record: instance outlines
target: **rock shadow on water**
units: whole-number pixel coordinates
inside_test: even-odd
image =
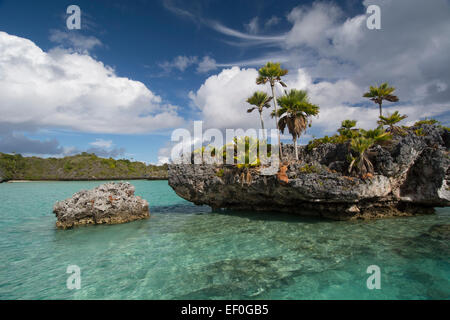
[[[244,218],[249,220],[258,221],[272,221],[276,222],[299,223],[332,223],[336,221],[328,221],[315,217],[309,217],[301,216],[297,214],[293,213],[286,213],[263,211],[244,211],[225,209],[215,209],[211,212],[218,214],[226,216],[230,216]]]
[[[196,206],[192,204],[188,203],[184,204],[181,204],[161,206],[150,206],[150,211],[153,213],[168,214],[172,213],[185,214],[205,214],[210,213],[212,212],[210,207],[205,205],[203,206]]]

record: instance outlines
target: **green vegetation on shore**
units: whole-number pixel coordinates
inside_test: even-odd
[[[98,180],[121,179],[167,179],[167,165],[160,166],[152,165],[147,165],[141,162],[135,162],[125,159],[117,160],[110,158],[100,158],[94,154],[84,153],[78,155],[61,158],[52,158],[24,157],[19,154],[8,154],[0,153],[0,180]]]

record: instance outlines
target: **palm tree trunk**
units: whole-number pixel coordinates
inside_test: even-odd
[[[380,117],[382,116],[382,103],[379,103]]]
[[[299,158],[298,153],[297,142],[297,138],[295,138],[293,139],[295,152],[296,159],[298,162]]]
[[[273,97],[275,112],[276,125],[278,137],[279,151],[279,156],[281,160],[283,156],[282,153],[282,149],[281,145],[279,128],[278,123],[278,117],[277,110],[278,112],[277,106],[277,102],[275,93],[274,88],[274,84],[271,83],[272,97]]]
[[[260,116],[261,125],[263,132],[263,139],[266,140],[266,135],[264,129],[264,124],[262,116],[262,112],[259,112]]]

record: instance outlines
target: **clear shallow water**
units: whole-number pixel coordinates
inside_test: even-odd
[[[448,234],[438,235],[428,232],[432,226],[450,223],[450,208],[438,209],[438,215],[380,220],[367,222],[339,222],[304,219],[286,214],[232,213],[212,213],[208,207],[197,207],[178,197],[164,181],[133,181],[137,194],[149,200],[152,219],[120,225],[83,227],[71,230],[56,230],[52,207],[55,201],[64,199],[83,188],[93,188],[102,182],[39,182],[0,184],[0,299],[279,299],[450,299],[450,246]],[[81,268],[81,290],[66,289],[66,266],[75,264]],[[368,290],[366,268],[371,265],[378,265],[381,269],[381,290]]]

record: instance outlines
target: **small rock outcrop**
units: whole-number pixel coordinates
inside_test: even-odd
[[[83,190],[76,193],[70,198],[56,203],[53,209],[57,219],[56,225],[58,228],[65,229],[81,225],[98,224],[117,224],[124,223],[136,220],[150,218],[148,202],[140,197],[134,195],[135,190],[134,186],[128,183],[115,183],[113,182],[104,184],[91,190]]]
[[[350,144],[323,144],[311,150],[305,146],[299,147],[300,161],[293,161],[294,150],[292,145],[283,145],[283,152],[285,163],[280,165],[279,171],[262,167],[256,168],[239,168],[235,165],[193,164],[169,164],[169,184],[178,195],[198,205],[208,205],[215,209],[223,208],[237,210],[293,212],[303,215],[324,217],[338,220],[379,218],[393,216],[403,216],[435,212],[433,207],[450,206],[450,177],[449,134],[447,130],[439,126],[423,125],[418,135],[415,127],[410,128],[406,135],[396,135],[389,145],[377,145],[370,150],[370,159],[376,172],[363,178],[348,175]]]

